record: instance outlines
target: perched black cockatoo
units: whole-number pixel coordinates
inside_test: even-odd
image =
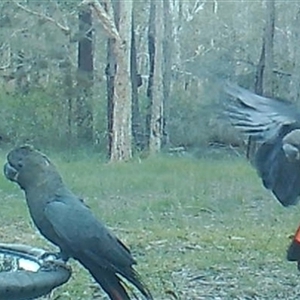
[[[60,257],[66,261],[69,258],[73,258],[80,262],[90,273],[112,300],[129,300],[130,298],[123,284],[123,278],[134,285],[146,299],[153,299],[149,291],[142,282],[139,275],[132,266],[136,263],[127,247],[95,217],[87,206],[67,188],[55,167],[45,155],[30,146],[26,145],[13,149],[7,156],[7,162],[4,167],[4,174],[10,180],[15,182],[24,190],[30,214],[34,223],[44,237],[60,248]]]
[[[233,99],[228,106],[225,113],[232,125],[246,135],[251,137],[258,142],[258,148],[254,158],[254,164],[263,183],[266,188],[272,191],[275,196],[283,206],[295,205],[298,202],[300,194],[300,115],[296,107],[292,104],[285,101],[262,97],[231,83],[225,84],[225,92],[230,95]]]

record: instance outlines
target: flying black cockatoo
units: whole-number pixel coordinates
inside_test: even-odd
[[[253,93],[236,85],[227,83],[224,90],[235,99],[228,106],[226,113],[232,125],[246,135],[251,137],[258,142],[259,146],[255,155],[254,164],[266,188],[272,191],[275,196],[283,206],[295,205],[298,202],[300,194],[300,115],[295,106],[290,103],[285,101],[272,99],[260,96]]]
[[[60,257],[66,261],[70,258],[74,258],[82,264],[90,273],[112,300],[129,300],[130,298],[124,287],[122,277],[134,285],[147,300],[153,299],[149,291],[142,282],[139,275],[132,266],[136,263],[127,247],[95,217],[87,206],[67,188],[55,167],[45,155],[30,146],[26,145],[14,149],[8,153],[4,171],[6,178],[17,183],[25,191],[26,200],[32,220],[43,236],[60,248]]]
[[[273,99],[257,95],[232,83],[225,83],[224,88],[225,92],[230,95],[233,99],[229,104],[225,112],[232,125],[247,136],[258,142],[258,148],[255,154],[254,161],[254,165],[258,173],[262,180],[264,187],[272,191],[275,196],[283,206],[295,205],[299,201],[300,193],[300,114],[296,107],[291,103],[286,101]],[[300,262],[300,226],[289,249],[287,256],[288,260],[294,260]]]

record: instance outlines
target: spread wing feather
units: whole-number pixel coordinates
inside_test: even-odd
[[[252,136],[254,140],[259,141],[259,146],[255,156],[254,163],[256,168],[265,188],[270,189],[278,200],[284,206],[293,205],[297,203],[300,195],[300,161],[295,159],[294,161],[289,160],[284,150],[292,149],[297,155],[297,148],[293,145],[286,145],[283,148],[283,141],[285,137],[296,129],[300,129],[300,116],[295,106],[288,102],[260,96],[255,94],[232,83],[226,83],[224,87],[225,92],[230,95],[233,99],[229,104],[224,114],[229,118],[232,125],[247,136]]]
[[[239,130],[247,135],[250,135],[260,140],[265,141],[274,138],[280,131],[282,126],[292,124],[298,122],[300,118],[299,114],[293,105],[287,101],[273,99],[257,95],[232,83],[227,83],[224,87],[225,92],[236,99],[229,104],[226,113],[232,124],[234,126]]]

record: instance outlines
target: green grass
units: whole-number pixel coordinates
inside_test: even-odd
[[[262,185],[254,170],[244,159],[228,157],[219,160],[209,156],[198,159],[179,157],[160,156],[143,160],[126,163],[108,164],[95,155],[82,158],[67,159],[62,155],[47,153],[57,165],[69,187],[87,202],[98,218],[107,224],[131,249],[138,262],[137,268],[156,299],[174,299],[174,294],[179,299],[296,299],[298,294],[298,276],[295,264],[285,261],[286,249],[290,241],[288,236],[294,233],[299,223],[299,208],[284,209]],[[22,193],[17,187],[0,176],[0,237],[2,242],[23,242],[38,246],[49,247],[48,243],[38,234],[30,221]],[[87,273],[74,262],[72,278],[69,283],[55,291],[53,299],[61,294],[61,299],[94,299],[96,289]]]

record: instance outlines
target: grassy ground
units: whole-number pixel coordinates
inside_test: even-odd
[[[63,156],[48,153],[63,175],[65,181],[79,196],[83,197],[98,217],[108,225],[131,249],[138,262],[137,268],[153,293],[155,299],[299,299],[300,293],[299,277],[295,264],[285,261],[286,249],[290,241],[289,236],[294,233],[300,220],[299,208],[284,209],[275,201],[270,193],[263,188],[255,172],[243,158],[231,157],[222,158],[206,156],[199,159],[163,156],[129,163],[106,164],[95,156],[67,159]],[[0,176],[0,242],[20,242],[45,247],[51,247],[35,230],[29,218],[22,193],[17,187]],[[73,275],[69,283],[55,291],[51,299],[107,299],[98,290],[84,269],[72,261]],[[4,153],[0,153],[4,163]]]

